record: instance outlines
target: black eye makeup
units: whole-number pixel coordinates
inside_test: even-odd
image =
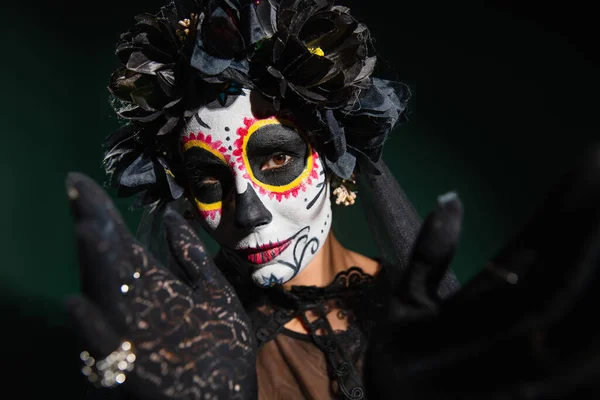
[[[210,204],[221,201],[229,192],[232,188],[233,184],[233,178],[229,166],[213,154],[199,147],[193,147],[185,151],[184,155],[184,159],[186,171],[191,190],[195,198],[201,203]]]
[[[246,147],[247,158],[255,178],[268,185],[281,186],[291,183],[305,170],[308,151],[308,144],[300,134],[292,128],[279,124],[269,124],[258,129],[248,140]]]

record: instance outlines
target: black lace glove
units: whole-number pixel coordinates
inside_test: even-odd
[[[386,319],[378,325],[370,342],[366,368],[367,392],[370,399],[400,398],[405,399],[562,399],[597,398],[600,393],[600,329],[595,321],[600,298],[600,149],[593,149],[580,158],[579,164],[558,182],[520,234],[500,251],[477,276],[450,298],[440,302],[436,289],[451,260],[460,230],[462,208],[458,198],[446,198],[427,219],[415,245],[410,266],[389,306]]]
[[[213,263],[201,242],[183,218],[174,212],[166,212],[165,221],[168,244],[179,271],[170,271],[157,263],[149,252],[132,237],[110,199],[91,179],[79,174],[71,174],[66,182],[75,220],[82,280],[82,295],[67,300],[67,309],[86,346],[81,358],[87,363],[84,373],[101,386],[116,386],[126,378],[123,388],[135,397],[146,399],[250,399],[256,397],[255,352],[249,320],[233,290]]]

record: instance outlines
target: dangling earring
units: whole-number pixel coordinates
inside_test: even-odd
[[[349,179],[344,179],[334,176],[332,183],[332,188],[335,188],[332,192],[333,195],[337,196],[336,200],[336,204],[342,204],[345,206],[353,205],[357,196],[356,183],[353,173]]]

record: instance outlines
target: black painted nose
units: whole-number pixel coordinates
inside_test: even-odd
[[[262,225],[266,225],[272,221],[272,214],[267,210],[258,197],[249,182],[247,188],[244,193],[236,195],[235,225],[239,228],[248,230],[252,230]]]

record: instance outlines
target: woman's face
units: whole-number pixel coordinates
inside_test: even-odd
[[[194,203],[206,230],[223,246],[236,251],[247,263],[251,277],[257,285],[268,287],[289,281],[309,263],[325,241],[331,225],[331,206],[329,196],[329,185],[321,159],[292,122],[282,117],[275,117],[260,97],[245,90],[226,106],[203,108],[189,120],[182,133],[181,139],[191,199]]]

